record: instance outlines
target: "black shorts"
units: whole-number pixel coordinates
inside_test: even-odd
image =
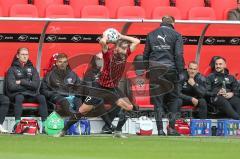
[[[95,83],[97,84],[93,86],[95,87],[89,88],[89,93],[87,97],[85,98],[84,103],[88,105],[92,105],[96,106],[103,102],[106,103],[113,104],[115,104],[118,99],[126,97],[124,93],[118,88],[112,88],[102,87],[99,83]],[[102,102],[100,102],[101,100]]]

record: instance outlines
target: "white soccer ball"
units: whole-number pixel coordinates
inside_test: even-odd
[[[107,38],[109,43],[110,42],[116,42],[119,38],[119,33],[116,29],[112,28],[108,28],[108,29],[104,31],[103,36],[104,34]]]

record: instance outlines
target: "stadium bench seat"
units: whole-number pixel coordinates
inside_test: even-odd
[[[189,14],[188,19],[191,20],[216,20],[216,18],[215,13],[213,9],[209,7],[193,7],[195,8],[191,8],[189,11]]]
[[[176,7],[180,10],[181,14],[181,18],[185,20],[188,18],[188,13],[191,8],[196,7],[204,7],[205,5],[204,0],[176,0]]]
[[[74,15],[72,7],[68,5],[64,5],[52,4],[54,5],[49,5],[46,9],[46,13],[45,17],[54,18],[74,18]]]
[[[146,18],[150,19],[152,15],[152,11],[153,13],[154,8],[159,7],[166,6],[170,6],[170,4],[169,0],[141,0],[141,7],[144,8],[146,14]]]
[[[226,19],[228,10],[232,9],[237,7],[237,0],[221,0],[221,2],[218,0],[211,0],[211,6],[214,10],[216,15],[216,19],[219,20],[224,20]]]
[[[149,80],[150,79],[146,78],[146,71],[144,71],[143,58],[143,56],[141,55],[136,55],[133,61],[134,70],[129,70],[126,74],[125,91],[127,95],[132,102],[135,106],[138,106],[139,110],[152,110],[154,109],[154,105],[151,104],[150,99],[150,91],[149,93],[150,87]],[[142,72],[141,74],[137,73],[137,70]]]
[[[3,15],[3,11],[1,5],[0,7],[0,17],[4,16]]]
[[[0,5],[2,9],[2,16],[6,16],[5,17],[9,16],[9,12],[11,7],[15,4],[28,4],[28,0],[0,0]]]
[[[162,19],[163,16],[167,15],[172,16],[176,19],[181,19],[181,14],[179,10],[177,9],[179,8],[173,7],[168,6],[166,7],[156,7],[153,11],[152,15],[152,19]]]
[[[134,0],[114,0],[114,2],[111,0],[105,0],[105,5],[108,9],[110,14],[110,18],[116,18],[117,14],[118,7],[119,8],[125,6],[134,6]]]
[[[63,0],[34,0],[34,5],[37,7],[38,11],[39,17],[44,17],[45,15],[46,9],[49,5],[54,4],[63,4]]]
[[[137,75],[135,71],[128,71],[126,75],[127,80],[127,84],[126,88],[128,89],[127,92],[128,96],[131,100],[134,105],[138,106],[139,110],[153,110],[154,108],[150,101],[149,84],[149,80],[146,79],[146,74],[144,73],[143,75],[139,76]],[[142,83],[137,82],[141,79]]]
[[[144,9],[138,6],[125,6],[118,8],[117,14],[117,18],[122,19],[132,19],[145,18],[145,13]]]
[[[38,12],[36,6],[35,6],[31,4],[16,4],[12,6],[10,10],[10,15],[8,16],[15,17],[38,17]]]
[[[99,4],[98,0],[70,0],[70,7],[71,5],[74,11],[74,16],[77,18],[81,17],[81,11],[84,6],[94,5],[98,5]]]
[[[92,5],[90,6],[84,6],[81,11],[81,18],[109,18],[109,13],[108,9],[104,6],[96,5]]]

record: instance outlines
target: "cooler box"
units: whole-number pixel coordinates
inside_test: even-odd
[[[190,122],[190,135],[193,136],[210,136],[212,135],[211,131],[211,127],[212,123],[211,120],[207,119],[191,119]]]
[[[219,119],[217,122],[217,136],[240,136],[240,120],[231,120],[223,119]]]

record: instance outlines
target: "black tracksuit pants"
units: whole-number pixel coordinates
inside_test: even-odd
[[[233,119],[238,120],[240,119],[240,98],[236,96],[231,97],[233,98],[227,99],[222,96],[217,96],[212,103],[215,106],[221,111],[227,115],[227,117],[229,117]]]
[[[203,98],[199,98],[198,101],[197,110],[198,108],[198,115],[200,119],[206,119],[207,117],[207,103],[205,99]],[[187,105],[192,105],[194,104],[190,101],[188,101],[181,99],[181,104],[182,106]]]
[[[151,102],[154,106],[156,123],[157,125],[158,132],[163,129],[163,127],[162,118],[165,113],[165,109],[167,112],[166,116],[167,115],[169,119],[169,126],[174,129],[175,127],[175,121],[177,116],[179,105],[179,100],[178,79],[178,75],[176,71],[171,69],[166,72],[163,71],[165,70],[160,68],[150,69],[150,88]]]
[[[28,96],[20,94],[19,94],[15,96],[14,110],[15,116],[15,120],[20,120],[20,117],[21,119],[23,109],[22,108],[22,103],[25,102],[36,102],[40,104],[39,109],[39,114],[41,117],[43,122],[44,121],[45,121],[48,115],[48,110],[46,101],[45,96],[44,96],[40,94],[37,95],[33,97],[34,96]]]

